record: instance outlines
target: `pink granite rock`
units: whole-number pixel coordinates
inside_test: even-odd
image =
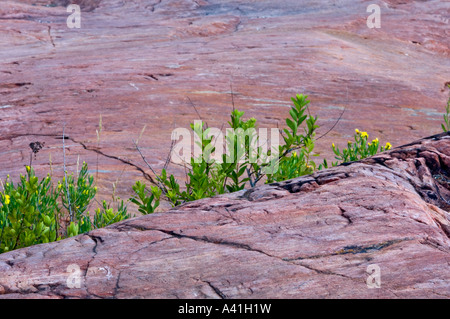
[[[0,255],[0,298],[332,298],[450,298],[450,179],[450,134],[441,134],[424,139],[359,162],[351,163],[292,180],[216,197],[188,203],[164,213],[157,213],[124,221],[105,228],[57,242],[25,248]]]
[[[352,137],[355,128],[365,130],[374,138],[397,145],[438,132],[448,94],[444,84],[449,81],[450,59],[448,17],[449,3],[445,1],[385,1],[381,8],[381,29],[367,28],[367,1],[287,1],[151,0],[120,1],[116,0],[10,0],[1,2],[0,14],[0,178],[17,177],[29,160],[29,142],[46,142],[46,146],[33,162],[41,176],[48,172],[50,154],[55,175],[62,175],[62,143],[60,138],[64,124],[68,136],[67,165],[74,170],[78,156],[97,172],[100,194],[106,199],[112,191],[112,183],[119,179],[117,194],[128,199],[133,182],[150,174],[131,143],[147,125],[140,144],[149,161],[158,169],[162,167],[170,147],[170,134],[174,127],[187,127],[198,116],[186,98],[191,99],[201,115],[211,126],[220,127],[227,121],[231,108],[230,83],[233,88],[236,107],[257,118],[261,127],[283,126],[292,95],[306,93],[312,101],[311,112],[319,115],[320,135],[330,129],[345,108],[342,118],[333,131],[318,141],[317,150],[323,157],[332,158],[331,143],[344,143]],[[66,24],[68,3],[76,3],[81,5],[81,29],[69,29]],[[103,129],[98,145],[96,132],[101,114]],[[179,178],[185,173],[175,165],[172,169]]]

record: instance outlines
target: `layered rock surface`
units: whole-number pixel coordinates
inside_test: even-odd
[[[319,1],[161,0],[14,0],[2,0],[0,11],[0,179],[10,174],[15,179],[29,161],[29,142],[46,142],[45,147],[33,161],[41,176],[48,172],[50,154],[55,175],[62,176],[62,133],[64,125],[67,136],[67,165],[69,170],[75,170],[78,156],[87,162],[99,178],[99,191],[104,195],[112,193],[111,183],[118,180],[116,193],[127,199],[135,180],[147,177],[142,171],[149,172],[133,146],[132,139],[137,139],[143,127],[147,125],[140,144],[148,160],[158,171],[163,166],[170,147],[170,134],[174,127],[187,127],[198,116],[186,98],[191,98],[201,116],[211,126],[220,128],[227,120],[231,107],[230,84],[232,84],[236,107],[259,120],[261,127],[283,127],[291,97],[298,93],[307,93],[312,101],[311,112],[319,115],[320,135],[326,132],[346,109],[339,123],[328,135],[318,141],[317,149],[324,157],[332,158],[330,143],[346,143],[356,128],[368,131],[371,137],[397,145],[437,133],[448,94],[444,84],[450,81],[449,1],[381,1],[381,29],[369,29],[366,24],[368,2],[360,0]],[[81,4],[81,29],[69,29],[66,24],[68,3]],[[103,127],[99,143],[95,135],[101,114]],[[172,167],[176,174],[181,177],[185,171]]]
[[[450,134],[441,134],[424,139],[361,161],[351,163],[292,180],[189,203],[165,212],[136,218],[61,241],[27,248],[0,255],[0,297],[5,298],[140,298],[437,298],[450,298]],[[367,288],[370,267],[379,267],[380,288]]]

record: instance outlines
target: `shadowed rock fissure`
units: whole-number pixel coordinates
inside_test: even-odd
[[[137,170],[142,173],[143,177],[153,184],[156,185],[156,184],[152,176],[145,172],[145,170],[141,167],[125,159],[121,158],[117,156],[107,154],[103,152],[99,149],[87,146],[85,143],[78,141],[71,137],[66,135],[64,136],[57,134],[50,134],[28,133],[24,133],[26,134],[21,134],[7,137],[9,139],[13,139],[27,136],[38,137],[36,136],[45,137],[51,137],[57,139],[64,139],[69,140],[76,144],[80,145],[84,150],[94,152],[102,156],[122,162],[124,164],[131,166]],[[67,148],[71,146],[66,146]]]
[[[415,238],[402,238],[400,239],[395,239],[386,241],[379,243],[368,245],[363,246],[359,245],[350,245],[343,248],[335,252],[328,254],[323,254],[308,256],[300,257],[285,259],[283,260],[290,261],[309,259],[315,259],[333,256],[351,254],[360,254],[376,252],[393,245],[401,242],[415,240]]]

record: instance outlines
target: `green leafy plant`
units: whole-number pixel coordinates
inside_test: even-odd
[[[289,112],[291,118],[286,118],[286,123],[288,127],[283,130],[283,134],[284,144],[279,147],[279,166],[276,173],[268,175],[267,182],[280,181],[310,174],[316,169],[316,165],[312,158],[315,154],[313,152],[315,145],[315,139],[316,130],[319,126],[316,124],[318,117],[310,116],[308,108],[309,100],[307,100],[308,97],[302,94],[298,94],[295,98],[292,98],[294,105]],[[303,124],[307,124],[303,128],[303,132],[301,129]],[[290,153],[296,151],[291,155]]]
[[[279,165],[278,170],[275,175],[270,176],[273,178],[269,181],[281,181],[290,179],[305,175],[312,174],[315,169],[315,163],[307,159],[304,151],[298,151],[300,152],[293,151],[291,155],[283,157]],[[314,165],[310,164],[314,163]]]
[[[160,196],[164,196],[175,206],[187,202],[228,192],[243,190],[248,185],[252,187],[265,178],[266,183],[285,180],[313,173],[318,168],[312,157],[318,156],[314,153],[318,117],[310,114],[308,106],[310,102],[306,95],[299,94],[292,98],[293,105],[289,111],[289,117],[285,119],[286,127],[280,131],[285,142],[276,149],[263,150],[256,132],[256,119],[252,118],[244,120],[244,112],[233,108],[229,123],[230,129],[225,136],[225,146],[228,151],[222,154],[222,161],[216,162],[211,155],[217,150],[208,127],[202,120],[191,124],[191,129],[194,133],[196,146],[201,152],[201,156],[193,156],[189,163],[185,163],[187,172],[183,191],[173,175],[169,175],[164,167],[160,175],[156,174],[157,183],[160,193],[156,193],[155,188],[151,188],[151,194],[145,193],[145,185],[137,183],[133,188],[137,196],[129,200],[138,206],[138,210],[144,214],[152,213],[159,203]],[[348,147],[341,151],[332,144],[337,160],[332,165],[364,158],[390,148],[389,142],[384,147],[379,145],[378,139],[367,142],[368,134],[357,130],[355,136],[355,143],[349,143]],[[325,159],[318,169],[329,167]]]
[[[275,150],[263,150],[256,132],[256,119],[252,118],[245,120],[243,111],[233,109],[228,123],[230,127],[225,136],[225,145],[227,152],[223,153],[221,162],[216,162],[211,155],[217,150],[208,127],[202,120],[191,124],[191,129],[194,133],[196,146],[201,152],[201,156],[193,156],[189,163],[185,163],[187,172],[184,191],[173,175],[168,175],[166,168],[162,169],[161,174],[156,174],[157,186],[161,193],[157,196],[154,188],[148,196],[143,184],[137,183],[133,188],[137,196],[129,200],[137,205],[141,213],[153,213],[157,197],[164,196],[175,206],[187,202],[228,192],[243,190],[249,184],[252,188],[266,176],[266,182],[278,181],[312,173],[317,167],[312,159],[314,147],[315,130],[319,127],[316,123],[317,117],[309,115],[307,96],[299,94],[292,100],[294,104],[289,113],[291,118],[286,119],[287,128],[283,130],[283,138],[285,143]],[[264,169],[272,165],[280,170],[274,171],[269,171],[269,175]],[[274,153],[279,155],[274,159],[270,156]],[[273,161],[265,161],[270,157]],[[138,151],[142,154],[136,144]]]
[[[17,185],[12,182],[8,176],[4,183],[1,181],[4,190],[0,194],[0,253],[37,244],[50,242],[84,233],[97,228],[104,227],[116,222],[129,218],[130,216],[127,212],[127,207],[122,200],[115,211],[107,202],[103,201],[102,206],[96,209],[94,216],[90,219],[88,208],[92,203],[97,190],[93,183],[93,177],[88,174],[88,164],[84,163],[76,179],[70,174],[57,183],[58,187],[53,187],[52,179],[50,175],[39,181],[32,167],[26,166],[26,175],[20,175],[20,181]]]
[[[62,182],[58,182],[58,189],[60,190],[61,202],[65,212],[69,214],[69,218],[62,219],[62,228],[66,223],[68,237],[88,232],[94,229],[105,227],[113,223],[129,218],[130,216],[127,212],[127,207],[120,198],[116,198],[113,193],[112,199],[112,203],[118,202],[116,211],[113,209],[112,204],[103,200],[101,206],[96,209],[92,217],[88,210],[91,206],[97,192],[97,188],[94,184],[94,177],[88,173],[88,165],[84,161],[81,168],[75,180],[73,174],[65,175],[68,177],[63,177]]]
[[[26,169],[27,173],[26,176],[21,175],[19,184],[15,185],[8,177],[3,185],[3,191],[0,197],[1,204],[0,211],[0,252],[8,251],[40,243],[44,243],[54,241],[58,238],[58,226],[59,208],[57,203],[58,195],[58,191],[53,189],[50,175],[40,181],[35,175],[33,168],[27,165]]]
[[[167,172],[166,169],[162,169],[162,172],[160,176],[157,176],[158,181],[160,182],[159,186],[161,190],[172,204],[173,206],[177,206],[183,202],[183,198],[186,198],[186,194],[180,192],[180,186],[173,175],[167,176]]]
[[[370,142],[368,142],[369,135],[365,132],[357,130],[356,128],[354,136],[354,142],[348,141],[347,147],[340,150],[333,142],[332,149],[335,155],[335,159],[338,161],[331,164],[334,166],[346,162],[355,161],[372,156],[378,153],[383,151],[388,150],[392,147],[390,143],[386,143],[385,146],[380,145],[379,139],[376,138]],[[327,167],[327,163],[325,161],[325,168]]]
[[[79,224],[78,224],[74,222],[70,222],[69,226],[67,228],[67,237],[71,237],[76,236],[80,233],[80,229]]]
[[[269,182],[281,181],[312,173],[318,169],[327,168],[328,164],[326,160],[317,167],[313,159],[316,155],[314,151],[316,141],[317,117],[310,114],[308,96],[299,94],[292,98],[293,105],[289,110],[289,116],[285,121],[286,127],[280,130],[284,143],[276,148],[264,149],[261,145],[260,137],[256,134],[257,122],[254,118],[244,119],[244,112],[233,108],[228,124],[230,129],[225,136],[225,145],[227,152],[222,153],[221,161],[216,161],[212,155],[216,150],[215,139],[210,135],[211,130],[202,120],[191,124],[191,129],[194,133],[197,148],[201,150],[202,155],[190,158],[189,163],[185,163],[186,177],[183,189],[173,175],[167,172],[165,165],[158,175],[146,161],[156,176],[156,183],[147,188],[145,184],[138,181],[133,185],[134,196],[128,200],[137,206],[140,213],[145,215],[154,213],[164,197],[174,206],[187,202],[256,186],[261,181]],[[7,178],[0,194],[0,253],[31,245],[53,241],[91,231],[131,217],[123,200],[115,197],[116,182],[113,186],[112,204],[104,201],[90,215],[89,210],[94,202],[97,191],[93,178],[88,172],[88,165],[84,163],[77,175],[64,173],[64,177],[54,189],[50,174],[39,182],[31,165],[26,167],[27,176],[20,176],[20,182],[16,185]],[[391,148],[389,143],[382,147],[377,138],[368,143],[368,133],[355,130],[354,142],[349,141],[346,147],[341,150],[333,144],[332,147],[336,161],[332,162],[332,166],[361,159]],[[442,128],[448,131],[449,126],[450,100],[449,98]],[[39,149],[33,148],[34,155],[43,145],[39,143]],[[99,139],[99,131],[97,131],[97,144]]]
[[[244,112],[234,109],[231,113],[231,118],[228,123],[231,129],[226,136],[226,148],[230,151],[222,155],[222,162],[217,167],[218,176],[224,176],[223,181],[223,188],[220,190],[226,190],[230,192],[234,192],[244,189],[247,182],[253,183],[251,177],[259,167],[255,162],[255,165],[251,165],[251,156],[253,156],[253,150],[258,142],[256,134],[256,119],[252,118],[245,120],[242,119]]]
[[[154,212],[160,203],[160,198],[162,191],[158,187],[154,186],[150,186],[150,197],[146,189],[146,185],[138,180],[132,188],[137,196],[130,198],[130,201],[138,206],[138,210],[144,215],[150,214]]]
[[[181,193],[181,199],[184,201],[190,201],[213,196],[218,193],[214,182],[212,182],[212,175],[216,165],[214,159],[210,156],[216,150],[215,146],[212,142],[212,136],[210,136],[210,130],[203,121],[191,124],[191,128],[195,135],[195,140],[197,145],[201,151],[201,155],[197,157],[191,157],[190,166],[187,172],[186,191]]]
[[[97,192],[97,187],[93,186],[94,180],[93,176],[88,174],[88,167],[86,162],[83,162],[82,167],[76,179],[74,178],[73,174],[67,175],[67,182],[65,176],[63,179],[58,185],[58,189],[60,190],[60,194],[63,207],[68,211],[70,215],[69,217],[71,222],[75,220],[79,220],[85,213]]]
[[[127,212],[127,208],[122,199],[116,211],[111,207],[111,204],[108,204],[104,199],[102,202],[102,206],[96,209],[93,220],[91,223],[91,229],[102,228],[110,225],[117,222],[127,219],[131,217]],[[87,219],[86,222],[90,222]]]

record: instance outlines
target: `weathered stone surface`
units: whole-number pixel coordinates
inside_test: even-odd
[[[136,218],[63,241],[30,247],[0,255],[0,298],[34,297],[128,298],[132,297],[167,298],[450,298],[450,180],[450,134],[440,134],[355,163],[322,171],[310,176],[189,203],[166,212]],[[378,265],[381,271],[381,287],[369,289],[366,284],[368,265]],[[68,265],[77,265],[80,270],[80,288],[68,288]]]
[[[98,159],[100,193],[111,194],[111,184],[120,176],[116,194],[128,199],[133,181],[144,178],[140,168],[150,173],[132,146],[145,124],[147,128],[140,144],[152,165],[159,170],[163,165],[170,146],[170,133],[174,127],[185,127],[198,117],[186,98],[191,99],[204,119],[212,126],[220,128],[227,120],[231,109],[230,86],[232,82],[236,106],[260,121],[262,127],[282,126],[292,96],[298,93],[308,94],[312,100],[311,112],[319,115],[320,135],[329,130],[346,106],[342,119],[332,132],[318,142],[317,151],[331,159],[331,142],[345,144],[356,128],[367,130],[370,136],[397,145],[437,133],[448,94],[443,83],[450,82],[449,9],[449,1],[432,1],[392,0],[381,2],[381,29],[369,29],[366,24],[368,2],[360,0],[316,1],[285,0],[281,1],[199,0],[36,0],[2,1],[0,8],[0,176],[17,177],[29,160],[29,143],[38,140],[47,144],[34,161],[41,175],[47,173],[50,153],[55,175],[62,175],[61,133],[65,122],[68,139],[67,163],[70,170],[75,168],[78,154],[95,171]],[[68,3],[80,3],[82,10],[82,29],[69,29],[66,25]],[[103,120],[103,131],[98,146],[95,133],[101,113]],[[173,167],[179,177],[185,172]]]

